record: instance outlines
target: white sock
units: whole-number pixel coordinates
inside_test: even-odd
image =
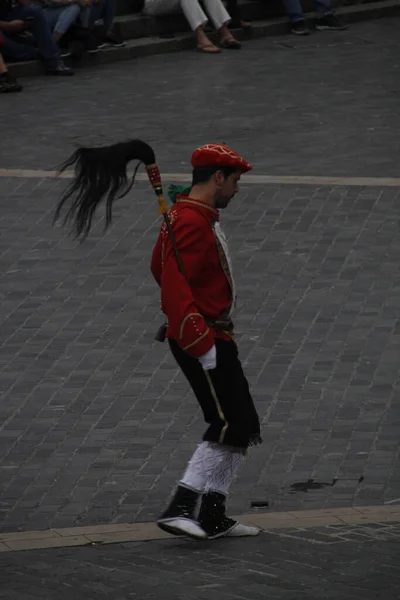
[[[205,490],[208,481],[212,476],[215,470],[218,470],[219,463],[223,462],[225,450],[223,448],[209,442],[202,442],[196,449],[189,462],[180,483],[185,486],[201,493]]]
[[[205,491],[215,491],[223,494],[227,497],[231,485],[237,477],[238,473],[244,462],[245,457],[242,453],[233,452],[225,448],[221,447],[221,451],[222,459],[215,465],[206,482]]]

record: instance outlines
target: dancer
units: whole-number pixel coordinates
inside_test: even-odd
[[[249,446],[261,443],[259,420],[239,358],[231,317],[236,301],[236,293],[227,243],[219,223],[219,210],[226,208],[238,190],[238,184],[241,174],[251,170],[252,166],[225,144],[208,144],[197,149],[192,156],[193,175],[191,187],[176,196],[176,202],[169,212],[164,200],[161,179],[152,149],[143,142],[136,140],[103,148],[78,150],[67,160],[62,169],[75,165],[75,177],[59,203],[55,217],[70,203],[63,223],[72,225],[78,237],[85,238],[89,233],[94,213],[100,201],[106,197],[106,228],[111,222],[113,201],[131,189],[135,177],[128,183],[126,165],[136,159],[144,163],[159,201],[159,211],[165,219],[152,254],[151,271],[161,290],[161,304],[168,323],[162,327],[157,337],[161,342],[167,339],[173,355],[190,384],[199,403],[208,426],[184,473],[166,510],[157,521],[160,528],[171,533],[201,539],[258,535],[260,531],[257,527],[242,525],[227,516],[225,505],[229,490],[242,465]]]

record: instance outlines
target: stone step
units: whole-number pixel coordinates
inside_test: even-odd
[[[262,0],[240,0],[239,3],[241,13],[247,15],[252,19],[258,19],[284,15],[282,2],[276,0],[269,2]],[[116,14],[119,16],[129,14],[141,14],[144,3],[144,0],[116,0]],[[305,11],[311,11],[314,7],[313,0],[305,0],[302,4]],[[345,0],[338,0],[339,5],[346,4]]]
[[[120,15],[131,14],[141,13],[144,2],[144,0],[116,0],[116,15]]]
[[[75,68],[87,67],[93,65],[129,60],[143,56],[180,51],[195,48],[194,34],[189,30],[185,21],[179,16],[174,16],[173,29],[169,30],[169,25],[165,18],[161,31],[157,29],[160,25],[157,20],[137,14],[120,16],[116,18],[116,25],[124,39],[129,40],[124,48],[113,48],[105,49],[95,54],[86,54]],[[335,11],[348,23],[400,14],[400,0],[380,0],[373,2],[365,2],[348,6],[343,6]],[[287,33],[287,17],[264,19],[257,19],[249,18],[245,12],[242,18],[253,21],[251,31],[234,30],[235,36],[239,39],[259,38],[267,36],[282,35]],[[44,73],[42,66],[37,60],[27,62],[9,64],[10,72],[17,77],[22,77]],[[244,4],[250,11],[256,3],[260,7],[260,2],[247,2]],[[306,18],[309,22],[315,17],[315,13],[305,13]],[[160,37],[168,35],[169,31],[176,33],[172,38]],[[216,40],[214,34],[210,34],[211,39]]]

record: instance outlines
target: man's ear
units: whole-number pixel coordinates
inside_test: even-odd
[[[214,176],[216,185],[221,187],[224,182],[225,178],[223,173],[221,170],[217,170]]]

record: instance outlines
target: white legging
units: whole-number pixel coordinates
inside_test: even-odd
[[[180,483],[181,484],[200,493],[206,493],[210,491],[214,491],[219,492],[227,496],[230,488],[244,462],[244,455],[238,452],[234,452],[227,448],[219,445],[207,442],[202,442],[196,449],[189,462]]]
[[[193,32],[200,26],[204,26],[209,19],[201,7],[198,0],[145,0],[143,14],[150,16],[162,16],[178,12],[182,10]],[[218,30],[225,24],[229,22],[231,18],[224,6],[221,0],[203,0],[205,8],[214,27]]]

